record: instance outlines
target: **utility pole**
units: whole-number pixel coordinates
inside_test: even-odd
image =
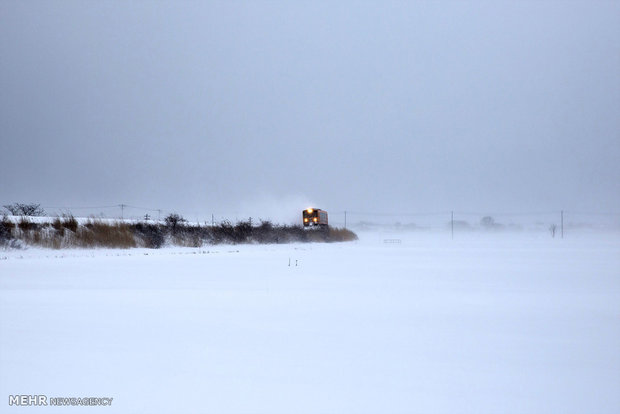
[[[344,227],[346,230],[347,226],[347,213],[348,212],[344,211]]]
[[[162,220],[161,219],[161,209],[156,210],[158,211],[158,221]]]
[[[451,237],[453,240],[454,236],[454,214],[452,210],[451,212]]]
[[[563,240],[564,234],[564,213],[562,209],[561,214],[561,237]]]
[[[214,214],[212,214],[212,227],[214,227]]]
[[[124,220],[124,210],[125,204],[120,204],[121,210],[121,220]]]

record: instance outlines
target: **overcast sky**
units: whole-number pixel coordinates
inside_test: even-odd
[[[460,210],[507,211],[564,209],[620,211],[620,1],[481,1],[331,2],[34,1],[0,1],[0,203],[40,201],[44,206],[103,206],[123,203],[204,215],[253,209],[295,212],[311,204],[325,209],[391,212]]]

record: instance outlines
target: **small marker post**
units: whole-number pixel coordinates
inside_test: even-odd
[[[453,240],[454,236],[454,214],[452,210],[451,212],[451,237]]]

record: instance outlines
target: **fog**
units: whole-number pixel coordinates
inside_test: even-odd
[[[382,2],[134,2],[0,1],[0,203],[38,202],[51,211],[114,215],[120,203],[200,217],[242,215],[255,210],[257,216],[287,219],[310,205],[333,211],[353,210],[388,213],[461,211],[516,212],[570,210],[617,213],[620,197],[620,2],[518,2],[492,1]]]

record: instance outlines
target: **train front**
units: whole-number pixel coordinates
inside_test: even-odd
[[[304,210],[302,214],[303,220],[303,224],[305,227],[312,226],[327,226],[327,213],[322,210],[313,208],[309,208]]]

